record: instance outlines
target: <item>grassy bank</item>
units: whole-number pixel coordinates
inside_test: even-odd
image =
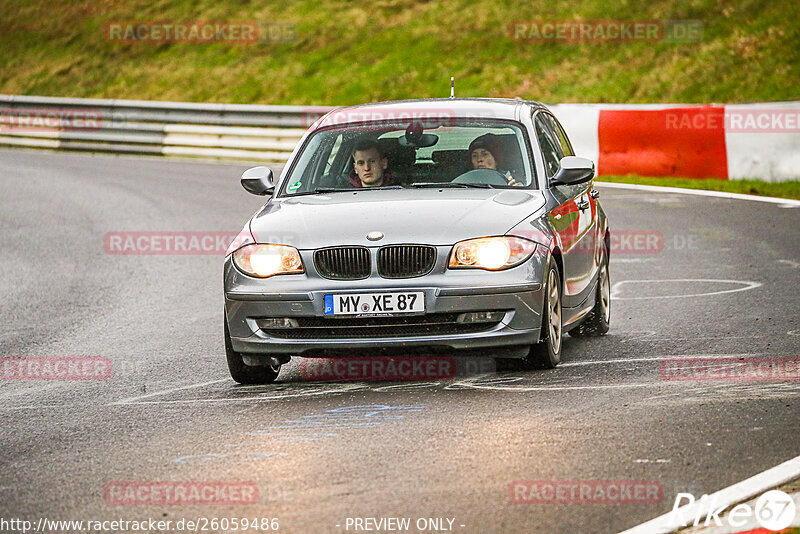
[[[68,3],[0,0],[0,93],[211,102],[342,105],[371,101],[448,95],[450,75],[457,76],[457,95],[521,97],[551,102],[738,102],[800,99],[800,34],[798,2],[755,0],[661,0],[612,4],[599,0],[535,0],[528,2],[450,0],[446,2],[379,0],[369,3],[344,3],[327,0],[221,4],[211,0],[78,0]],[[691,20],[702,24],[702,37],[696,42],[535,42],[512,40],[510,30],[514,21],[593,20]],[[264,39],[254,44],[121,42],[108,39],[105,24],[117,21],[197,21],[254,21],[262,27]]]

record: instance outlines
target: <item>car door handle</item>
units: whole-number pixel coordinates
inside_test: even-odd
[[[588,200],[583,200],[578,202],[577,203],[577,207],[582,211],[590,207],[590,204]]]
[[[600,192],[597,190],[593,189],[589,192],[589,196],[593,199],[597,199],[600,195]]]

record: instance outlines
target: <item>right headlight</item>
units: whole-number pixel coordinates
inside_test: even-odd
[[[262,278],[283,274],[301,274],[305,272],[302,260],[298,250],[293,246],[270,244],[250,244],[236,250],[232,255],[233,262],[239,270],[251,276]]]
[[[456,243],[451,252],[448,268],[468,268],[490,270],[503,270],[517,266],[530,258],[536,249],[536,243],[523,238],[507,236],[472,239]]]

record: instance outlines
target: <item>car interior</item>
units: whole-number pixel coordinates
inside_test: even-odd
[[[388,161],[388,169],[398,177],[400,185],[409,185],[413,183],[430,182],[448,183],[472,169],[469,153],[467,149],[455,150],[433,150],[428,158],[417,159],[417,153],[419,149],[412,145],[402,144],[398,137],[378,138],[377,141]],[[499,140],[503,154],[503,167],[515,177],[525,177],[524,166],[516,135],[514,133],[498,135]],[[353,169],[353,163],[352,158],[347,158],[344,162],[345,166],[343,172],[339,175],[347,176]]]

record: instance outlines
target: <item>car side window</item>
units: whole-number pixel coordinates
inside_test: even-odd
[[[544,115],[551,130],[555,133],[561,147],[564,156],[573,156],[575,155],[570,142],[563,128],[553,116],[545,113]]]
[[[553,134],[547,127],[542,118],[542,114],[540,113],[534,117],[534,124],[536,133],[542,152],[548,177],[552,177],[557,171],[560,165],[560,160],[563,155],[559,142],[555,139]]]

